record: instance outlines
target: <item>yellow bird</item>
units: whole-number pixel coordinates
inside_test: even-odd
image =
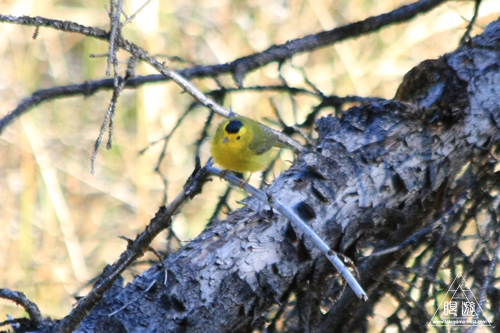
[[[269,164],[273,157],[272,149],[274,146],[285,147],[283,143],[279,142],[277,136],[267,128],[262,126],[257,122],[244,116],[238,116],[228,119],[220,125],[211,143],[211,153],[215,162],[224,168],[238,172],[253,172],[263,169]]]

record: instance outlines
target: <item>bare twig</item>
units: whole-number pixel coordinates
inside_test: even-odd
[[[289,94],[291,104],[295,123],[298,123],[298,119],[297,102],[293,93]],[[279,65],[278,70],[279,77],[285,87],[290,87],[284,75],[283,76],[282,66],[283,68],[283,63],[282,61]],[[277,108],[275,110],[277,114],[278,113]]]
[[[231,116],[231,112],[227,110],[210,98],[204,94],[180,74],[170,69],[163,64],[158,62],[155,58],[151,56],[144,50],[140,49],[137,54],[138,58],[144,60],[156,69],[162,74],[171,79],[184,89],[201,104],[213,111],[227,118]],[[269,129],[277,136],[279,141],[284,143],[293,148],[297,152],[303,151],[303,147],[297,142],[289,137],[273,129]]]
[[[173,80],[183,87],[201,103],[217,113],[227,117],[229,112],[201,94],[191,89],[185,78],[215,76],[225,73],[232,73],[236,80],[241,85],[244,76],[249,72],[273,62],[281,62],[290,58],[295,54],[311,51],[344,40],[366,34],[395,23],[403,22],[419,14],[429,11],[446,1],[444,0],[422,0],[415,3],[403,6],[391,12],[368,18],[364,20],[330,30],[292,40],[284,44],[273,46],[263,52],[240,58],[227,64],[207,66],[198,66],[181,71],[179,76],[176,72],[164,69],[162,65],[141,48],[120,37],[116,41],[118,46],[128,51],[138,58],[146,61],[159,70],[162,76],[152,75],[136,80],[132,84],[157,81],[167,78]],[[113,87],[113,80],[105,80],[97,86],[77,85],[65,87],[63,91],[50,89],[37,91],[29,100],[24,101],[15,109],[0,120],[0,132],[17,117],[37,105],[46,100],[81,94],[87,95],[93,93],[97,89],[108,89]],[[0,22],[5,22],[38,27],[51,27],[61,31],[72,32],[104,40],[109,40],[109,33],[102,29],[84,26],[73,22],[50,19],[39,17],[0,15]],[[300,151],[301,147],[292,141],[287,143]],[[88,88],[77,91],[83,86]]]
[[[204,66],[197,66],[186,71],[183,75],[188,78],[214,76],[225,73],[232,73],[237,77],[255,69],[260,68],[272,62],[280,62],[291,58],[296,54],[315,50],[332,44],[336,42],[363,35],[393,24],[404,22],[418,15],[429,11],[447,1],[445,0],[422,0],[411,4],[402,6],[390,12],[368,18],[364,20],[326,31],[291,40],[284,44],[275,45],[264,51],[238,59],[232,62],[220,65]],[[5,22],[26,25],[45,27],[51,27],[63,31],[80,33],[88,36],[108,40],[108,32],[97,28],[88,27],[68,21],[55,20],[39,17],[0,15],[0,22]],[[127,50],[128,46],[121,44],[119,45]]]
[[[121,24],[120,20],[122,9],[123,1],[119,0],[116,4],[114,0],[110,0],[111,8],[109,14],[111,25],[111,32],[109,36],[108,66],[105,74],[109,77],[111,65],[113,69],[113,94],[112,99],[109,105],[98,136],[94,145],[94,149],[91,159],[91,174],[95,174],[95,164],[99,147],[106,129],[109,128],[108,137],[108,141],[106,147],[109,150],[112,146],[112,140],[114,125],[114,118],[116,110],[116,106],[121,92],[126,84],[126,79],[122,81],[118,71],[117,45],[116,41],[121,34]],[[132,55],[131,62],[135,63],[135,57]]]
[[[151,0],[147,0],[129,17],[127,16],[123,13],[126,19],[123,25],[125,25],[133,21],[137,15],[143,11],[145,7],[151,3],[153,1]]]
[[[95,164],[97,156],[98,150],[105,132],[109,125],[109,134],[108,141],[106,147],[107,149],[111,149],[112,144],[113,124],[113,120],[116,109],[117,102],[121,92],[124,88],[128,80],[134,77],[136,61],[137,59],[135,57],[131,57],[129,60],[126,73],[124,78],[122,79],[118,74],[117,64],[114,64],[113,92],[112,98],[109,105],[98,136],[94,145],[93,153],[91,159],[91,173],[94,174],[95,172]]]
[[[13,301],[17,304],[22,306],[25,309],[33,323],[37,326],[41,325],[45,320],[36,304],[30,301],[22,292],[14,291],[7,289],[0,289],[0,298],[8,299]]]
[[[110,317],[115,315],[126,308],[131,304],[135,302],[141,297],[142,297],[148,293],[154,286],[157,282],[156,280],[153,280],[149,285],[142,293],[138,293],[135,297],[131,299],[122,306],[116,310],[108,314],[109,318]]]
[[[162,231],[170,226],[172,217],[180,208],[185,201],[199,193],[206,177],[206,167],[201,168],[198,158],[197,166],[179,194],[167,207],[162,206],[146,229],[141,233],[120,257],[116,262],[107,269],[105,274],[100,278],[90,293],[79,301],[71,313],[60,321],[54,329],[55,332],[72,332],[92,309],[97,305],[102,298],[106,290],[110,288],[114,282],[126,268],[138,258],[141,257],[148,248],[152,240]]]
[[[494,271],[497,266],[498,261],[500,252],[500,235],[499,235],[493,257],[491,260],[486,276],[484,277],[484,281],[482,286],[480,295],[478,301],[477,301],[479,309],[482,309],[483,304],[485,300],[486,294],[494,278]],[[477,326],[472,325],[468,328],[467,333],[473,333],[477,327]]]
[[[160,156],[159,156],[155,166],[154,170],[160,177],[162,179],[165,190],[164,192],[163,201],[165,204],[168,200],[167,192],[168,184],[168,180],[166,176],[161,172],[161,165],[165,158],[167,153],[167,148],[170,141],[172,137],[177,130],[185,119],[191,112],[197,104],[193,102],[181,115],[178,119],[176,123],[169,133],[162,138],[154,141],[150,143],[147,147],[144,148],[138,153],[143,154],[150,148],[160,142],[163,142],[163,146],[161,150]]]
[[[209,136],[208,132],[213,120],[214,114],[213,112],[210,112],[204,124],[204,126],[201,132],[197,141],[196,142],[196,156],[200,156],[201,151],[201,147],[204,141],[208,139],[210,137]]]
[[[469,40],[470,40],[470,33],[477,19],[479,11],[480,3],[481,5],[482,0],[475,0],[474,13],[467,26],[467,28],[460,41],[460,45],[462,45]]]
[[[411,245],[418,245],[421,239],[438,228],[444,225],[448,222],[450,218],[459,212],[470,198],[469,195],[469,190],[461,195],[452,207],[447,212],[443,213],[439,219],[425,227],[424,229],[420,230],[412,235],[407,239],[401,243],[396,246],[383,250],[378,251],[375,253],[373,253],[369,256],[380,256],[385,255],[399,251]]]
[[[95,164],[99,147],[102,141],[103,136],[109,125],[109,136],[106,148],[111,150],[113,127],[113,120],[119,96],[127,80],[121,80],[117,77],[115,80],[117,86],[114,88],[112,98],[106,112],[105,117],[101,126],[98,137],[94,145],[94,148],[91,159],[91,173],[94,174],[95,172]]]
[[[228,203],[228,199],[230,194],[232,190],[232,187],[228,186],[226,190],[223,195],[220,196],[216,206],[211,216],[208,220],[209,221],[207,225],[207,226],[211,226],[217,219],[219,214],[222,210],[224,207],[228,210],[230,211],[230,208]]]
[[[106,75],[109,76],[111,75],[110,70],[112,65],[113,67],[115,80],[116,80],[118,71],[117,68],[118,64],[116,40],[117,40],[118,36],[121,36],[121,24],[120,19],[122,11],[123,0],[119,0],[115,5],[115,0],[110,0],[111,9],[110,10],[109,15],[111,26],[109,37],[108,63],[108,66],[106,71]]]
[[[360,285],[335,252],[331,250],[327,244],[305,223],[289,208],[278,200],[269,197],[263,192],[243,181],[232,174],[213,167],[211,166],[210,160],[206,167],[208,173],[222,177],[233,185],[241,188],[253,196],[272,207],[289,220],[313,241],[340,273],[344,278],[357,296],[358,298],[366,301],[368,297]]]

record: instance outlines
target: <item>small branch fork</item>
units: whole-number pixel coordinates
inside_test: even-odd
[[[14,301],[16,304],[20,305],[25,309],[29,316],[33,324],[33,326],[37,327],[44,323],[45,320],[36,304],[32,302],[21,292],[8,290],[9,289],[0,289],[0,298],[7,299]],[[8,320],[12,324],[16,322],[15,320]]]
[[[112,139],[114,127],[114,118],[116,111],[116,106],[121,92],[124,88],[127,82],[133,75],[136,62],[135,56],[132,56],[129,61],[128,66],[127,73],[123,79],[119,74],[118,67],[119,63],[117,55],[118,49],[117,42],[116,42],[121,33],[122,24],[120,20],[123,8],[123,0],[119,0],[118,2],[111,0],[110,2],[111,8],[109,12],[109,15],[111,26],[109,37],[109,49],[108,53],[104,55],[108,58],[108,66],[106,72],[106,76],[111,76],[111,66],[113,69],[113,93],[111,101],[109,105],[98,136],[94,145],[94,148],[91,159],[91,174],[95,174],[95,164],[99,147],[105,132],[108,127],[109,129],[108,141],[106,147],[107,149],[111,149],[112,145]]]

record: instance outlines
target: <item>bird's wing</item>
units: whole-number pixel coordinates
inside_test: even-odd
[[[278,143],[276,135],[271,131],[267,128],[259,125],[260,129],[254,129],[254,136],[248,147],[251,151],[259,155],[264,153],[269,150]]]

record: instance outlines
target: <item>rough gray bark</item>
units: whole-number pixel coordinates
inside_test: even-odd
[[[499,142],[500,106],[500,20],[488,26],[482,35],[475,38],[455,51],[436,60],[424,62],[407,75],[397,94],[399,100],[363,105],[349,110],[342,118],[326,117],[317,122],[319,136],[316,147],[300,156],[294,165],[280,176],[266,191],[291,207],[334,249],[353,257],[370,247],[379,250],[396,245],[442,216],[464,192],[458,173],[469,163],[468,186],[477,187],[494,172],[494,163],[489,163],[491,149]],[[348,288],[336,303],[324,304],[325,295],[336,297],[341,289],[335,270],[316,248],[286,221],[256,199],[248,198],[244,207],[208,229],[165,261],[168,274],[159,266],[150,269],[126,286],[115,285],[79,327],[79,332],[107,331],[152,332],[210,332],[249,331],[265,327],[265,316],[270,309],[279,310],[277,305],[295,295],[298,314],[292,318],[296,326],[306,331],[326,331],[360,327],[363,318],[373,311],[373,306],[380,297],[379,288],[385,282],[392,267],[412,249],[408,248],[385,256],[359,258],[360,280],[371,300],[362,305]],[[108,315],[125,304],[129,304],[113,316]],[[156,281],[155,286],[145,293],[152,281]],[[320,305],[328,311],[325,315],[320,311]]]

